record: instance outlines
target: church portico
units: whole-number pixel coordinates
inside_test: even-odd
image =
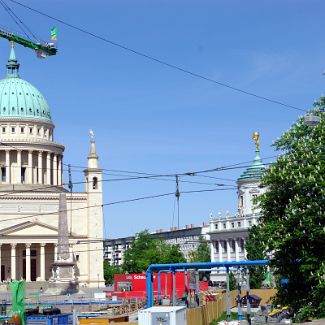
[[[50,267],[54,260],[55,253],[57,250],[57,243],[51,242],[46,243],[42,242],[36,243],[36,239],[31,243],[0,243],[0,263],[1,267],[0,272],[0,278],[2,282],[5,281],[24,279],[28,282],[39,281],[47,281],[51,276]],[[71,253],[73,245],[71,245],[71,249]]]

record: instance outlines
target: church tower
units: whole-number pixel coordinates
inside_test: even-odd
[[[260,188],[260,183],[265,167],[260,156],[259,133],[254,131],[253,135],[253,139],[255,142],[255,157],[251,166],[244,171],[242,175],[238,178],[237,182],[238,188],[238,212],[239,216],[246,216],[256,214],[260,212],[255,203],[254,204],[254,199],[265,191],[264,189]]]
[[[96,152],[94,133],[91,129],[90,132],[90,151],[88,157],[88,168],[84,170],[86,181],[86,188],[88,207],[88,221],[89,253],[88,251],[89,282],[91,286],[104,286],[103,267],[102,263],[103,257],[103,228],[102,185],[102,170],[99,168],[98,163],[99,158]]]

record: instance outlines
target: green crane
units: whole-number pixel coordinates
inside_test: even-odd
[[[36,53],[38,58],[45,58],[49,56],[56,55],[57,51],[57,49],[54,43],[40,42],[34,42],[30,40],[28,40],[16,34],[7,31],[1,27],[0,28],[0,37],[4,38],[12,42],[14,42],[22,45],[29,48],[33,49]]]

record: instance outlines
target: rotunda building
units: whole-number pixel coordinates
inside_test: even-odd
[[[0,173],[0,191],[23,187],[33,188],[52,185],[57,186],[62,186],[62,157],[64,149],[63,145],[58,144],[53,141],[54,125],[51,119],[51,115],[49,107],[43,95],[30,83],[20,78],[19,73],[19,64],[15,56],[14,48],[12,46],[7,66],[7,75],[5,79],[0,80],[0,126],[1,140],[0,163],[1,168]]]
[[[0,80],[0,281],[5,282],[18,279],[25,279],[28,287],[35,289],[41,286],[45,291],[47,282],[51,277],[51,266],[58,256],[58,234],[63,232],[59,228],[59,193],[66,193],[69,258],[75,262],[74,272],[80,287],[96,287],[104,286],[103,271],[103,226],[102,195],[102,171],[98,165],[99,158],[96,151],[93,133],[91,135],[88,163],[84,169],[85,185],[85,192],[70,192],[64,188],[62,173],[64,146],[54,141],[54,125],[49,107],[46,100],[40,91],[19,76],[19,65],[12,45],[7,66],[7,73],[4,79]]]

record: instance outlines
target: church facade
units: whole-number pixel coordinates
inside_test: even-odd
[[[64,187],[62,174],[64,166],[63,162],[64,146],[54,141],[54,130],[55,126],[51,118],[51,112],[43,95],[30,83],[20,78],[19,73],[19,65],[12,46],[7,66],[7,76],[0,81],[0,267],[0,277],[1,281],[24,279],[28,282],[35,281],[47,281],[51,276],[51,266],[57,253],[59,194],[66,192],[69,235],[69,250],[76,264],[76,273],[81,287],[98,287],[104,285],[103,274],[103,251],[102,172],[98,165],[98,161],[93,134],[91,137],[88,164],[84,171],[86,188],[84,192],[69,193]]]

